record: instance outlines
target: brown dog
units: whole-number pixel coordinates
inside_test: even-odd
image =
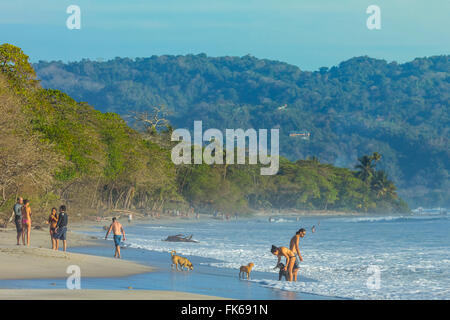
[[[176,255],[176,251],[172,250],[174,251],[171,251],[171,255],[172,263],[171,267],[176,266],[176,270],[179,271],[178,266],[180,266],[181,271],[183,271],[183,267],[187,269],[188,270],[193,270],[193,265],[187,258]]]
[[[254,266],[254,264],[252,263],[250,263],[246,266],[241,266],[240,269],[239,277],[240,279],[242,274],[242,278],[244,278],[244,274],[247,274],[247,279],[249,279],[251,271]]]

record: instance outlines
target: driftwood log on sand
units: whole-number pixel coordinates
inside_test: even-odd
[[[162,241],[179,242],[191,242],[198,243],[198,241],[192,239],[192,236],[194,235],[186,236],[182,235],[184,234],[179,234],[177,235],[173,235],[169,236],[165,239]]]

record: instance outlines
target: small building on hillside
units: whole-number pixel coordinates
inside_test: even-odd
[[[309,140],[311,135],[309,131],[303,130],[301,131],[291,131],[289,135],[289,137],[294,138],[298,138],[306,140]]]

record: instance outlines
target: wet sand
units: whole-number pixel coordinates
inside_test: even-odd
[[[62,252],[62,243],[60,243],[60,251],[51,250],[50,236],[47,230],[32,230],[30,247],[20,245],[16,245],[16,232],[15,228],[8,228],[6,229],[0,229],[0,279],[22,279],[45,278],[64,278],[68,276],[66,272],[68,266],[72,265],[76,265],[80,267],[82,276],[89,277],[111,277],[124,276],[153,271],[153,268],[129,261],[74,253],[70,252],[70,247],[96,245],[96,241],[87,236],[70,232],[68,234],[68,252]],[[113,256],[113,249],[109,248],[111,252]]]
[[[79,266],[82,277],[117,277],[149,272],[153,271],[153,268],[129,261],[125,260],[101,257],[90,255],[58,251],[42,248],[30,248],[18,246],[19,247],[0,247],[0,279],[4,280],[9,279],[61,278],[67,278],[72,272],[67,273],[67,268],[72,265]]]
[[[196,294],[173,291],[145,290],[75,290],[53,289],[44,290],[38,289],[0,289],[0,300],[211,300],[224,299],[218,297]]]
[[[70,252],[71,248],[81,246],[86,247],[100,245],[96,238],[68,231],[68,252],[50,250],[51,243],[48,230],[32,230],[31,237],[31,246],[16,245],[16,230],[12,227],[0,229],[0,280],[37,279],[65,279],[72,273],[67,273],[67,268],[72,265],[80,266],[81,277],[106,278],[118,278],[155,271],[156,268],[126,260],[103,257],[89,254],[83,254]],[[11,289],[0,289],[0,300],[7,299],[23,299],[27,300],[40,299],[52,299],[75,300],[79,299],[90,300],[110,300],[135,299],[139,300],[154,299],[158,300],[173,299],[177,300],[190,299],[218,299],[217,297],[173,291],[153,290],[87,290],[47,289]],[[72,229],[83,230],[99,223],[81,223]],[[112,256],[114,252],[113,247],[107,246],[104,250],[110,250]]]

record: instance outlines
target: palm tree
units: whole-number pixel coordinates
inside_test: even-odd
[[[371,155],[364,155],[363,157],[359,158],[358,157],[359,164],[354,167],[359,170],[356,175],[357,177],[361,179],[365,182],[369,182],[375,173],[375,171],[376,163],[381,159],[382,155],[377,152],[375,152]]]
[[[373,152],[372,156],[371,156],[374,161],[375,164],[381,159],[382,155],[377,152]]]
[[[395,198],[397,197],[395,185],[389,180],[386,174],[383,170],[379,170],[374,173],[371,183],[372,189],[376,194],[378,199],[379,198]]]
[[[373,160],[372,156],[365,155],[362,157],[358,158],[359,164],[358,164],[354,167],[359,170],[356,174],[356,176],[365,182],[369,182],[372,177],[374,173],[375,165],[373,162]]]

